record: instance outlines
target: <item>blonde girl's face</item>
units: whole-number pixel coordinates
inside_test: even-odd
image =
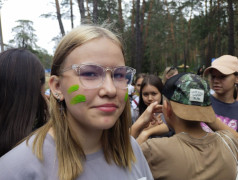
[[[143,87],[142,92],[142,98],[145,104],[148,106],[152,103],[156,101],[159,103],[161,102],[161,94],[157,88],[155,86],[151,85],[147,85]]]
[[[213,69],[212,68],[210,76],[211,75],[210,79],[211,83],[211,89],[213,89],[217,95],[227,95],[225,94],[229,93],[233,94],[235,86],[236,81],[237,83],[237,78],[234,74],[226,75],[223,74],[219,71],[215,69]]]
[[[116,88],[113,82],[111,75],[111,71],[106,71],[106,76],[103,83],[100,87],[96,87],[92,89],[86,89],[81,83],[77,74],[74,70],[69,70],[64,72],[60,81],[60,89],[63,95],[67,108],[67,112],[69,123],[75,128],[83,130],[99,130],[108,129],[112,127],[119,118],[125,107],[127,94],[127,89],[122,89]],[[71,52],[67,57],[63,68],[67,68],[75,64],[80,65],[83,63],[91,63],[99,65],[105,67],[110,67],[125,66],[124,57],[121,48],[116,44],[112,41],[106,38],[98,38],[90,41],[78,47]]]

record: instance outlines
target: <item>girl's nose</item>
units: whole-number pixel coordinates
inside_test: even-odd
[[[115,96],[117,91],[113,81],[113,79],[111,75],[111,72],[109,71],[107,71],[105,75],[105,76],[102,86],[100,88],[100,96],[102,96],[106,95],[110,97],[114,97]]]

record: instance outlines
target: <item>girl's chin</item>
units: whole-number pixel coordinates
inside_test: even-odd
[[[103,130],[110,129],[112,127],[113,127],[116,122],[116,120],[113,120],[109,118],[105,119],[103,119],[103,121],[98,123],[98,127]]]

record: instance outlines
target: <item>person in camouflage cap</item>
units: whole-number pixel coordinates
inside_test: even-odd
[[[215,121],[216,117],[211,105],[210,98],[210,91],[208,83],[203,79],[199,76],[194,74],[188,73],[181,73],[168,80],[164,86],[163,95],[169,100],[175,114],[181,118],[185,120],[196,121],[200,121],[207,122],[211,123]]]
[[[174,130],[176,134],[173,137],[165,138],[167,137],[148,139],[140,145],[149,165],[155,180],[164,179],[174,179],[178,180],[191,179],[195,180],[202,179],[222,179],[231,180],[236,178],[236,162],[231,152],[226,146],[220,137],[226,137],[230,138],[228,144],[233,146],[232,149],[238,148],[237,133],[217,119],[211,105],[208,83],[199,76],[191,73],[181,73],[167,80],[163,90],[164,100],[162,110],[168,126]],[[148,119],[150,119],[151,115],[159,109],[159,104],[153,103],[148,108]],[[201,126],[201,122],[206,122],[215,132],[205,132]],[[141,125],[141,128],[148,128]],[[140,122],[140,124],[145,124],[145,122]],[[234,154],[237,156],[238,152]]]

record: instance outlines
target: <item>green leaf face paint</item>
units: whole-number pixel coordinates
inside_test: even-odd
[[[74,85],[70,87],[67,92],[69,93],[69,94],[78,90],[79,89],[79,85]]]
[[[73,97],[70,102],[70,103],[74,105],[78,103],[85,102],[86,101],[86,97],[83,95],[78,95],[74,97]]]
[[[128,97],[128,90],[125,95],[125,99],[124,97],[125,103],[127,101]]]

